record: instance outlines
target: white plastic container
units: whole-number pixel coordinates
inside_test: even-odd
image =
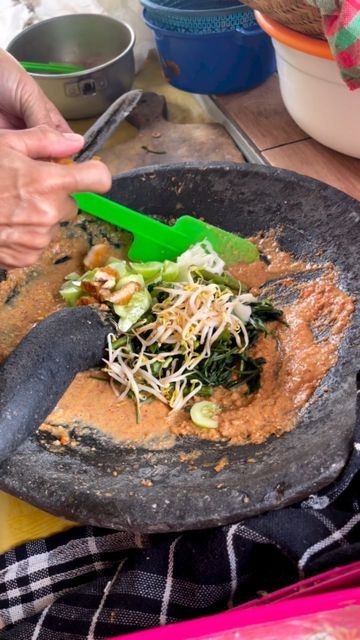
[[[360,90],[350,91],[342,79],[334,60],[330,58],[330,50],[325,42],[299,34],[258,13],[257,19],[264,30],[271,35],[276,55],[281,94],[288,112],[298,125],[311,137],[330,148],[356,158],[360,158]]]

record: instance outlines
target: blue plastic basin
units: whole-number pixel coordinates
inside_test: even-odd
[[[274,50],[269,36],[258,26],[247,29],[238,28],[233,31],[227,31],[216,33],[204,33],[200,34],[175,32],[162,29],[150,20],[145,9],[144,14],[144,19],[146,23],[154,32],[156,44],[165,76],[170,84],[180,89],[194,93],[218,95],[250,89],[262,83],[274,72],[276,67]]]

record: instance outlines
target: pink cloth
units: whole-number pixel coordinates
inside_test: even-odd
[[[329,638],[343,640],[360,638],[360,561],[351,565],[333,570],[301,582],[257,600],[217,615],[155,629],[133,633],[114,640],[195,640],[235,640],[237,631],[241,629],[241,640],[305,640],[314,634],[327,633]]]
[[[352,90],[356,89],[360,87],[360,0],[308,0],[309,4],[317,6],[321,11],[323,18],[324,31],[333,54],[339,68],[341,74],[348,87]]]

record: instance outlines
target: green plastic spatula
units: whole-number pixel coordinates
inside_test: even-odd
[[[179,218],[174,225],[170,226],[103,197],[92,193],[82,193],[73,195],[80,209],[85,212],[115,225],[122,229],[132,233],[134,238],[128,253],[130,259],[134,261],[155,261],[174,260],[192,245],[203,240],[207,239],[227,265],[239,262],[251,263],[258,259],[259,254],[256,246],[248,240],[235,235],[190,216],[185,215]]]
[[[24,61],[20,62],[24,69],[30,73],[51,74],[66,74],[78,72],[84,70],[84,67],[82,66],[66,63],[49,62],[49,63],[40,62]]]

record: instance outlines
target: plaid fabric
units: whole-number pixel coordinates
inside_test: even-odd
[[[90,527],[79,527],[43,540],[31,542],[6,553],[0,559],[0,640],[98,640],[124,633],[215,613],[252,599],[264,592],[271,592],[299,580],[360,559],[360,398],[353,450],[348,463],[338,480],[323,491],[294,506],[269,513],[226,527],[180,534],[144,536]]]
[[[343,79],[351,90],[356,89],[360,87],[360,0],[308,0],[308,3],[319,8],[322,14],[323,18],[324,31],[340,71]]]

